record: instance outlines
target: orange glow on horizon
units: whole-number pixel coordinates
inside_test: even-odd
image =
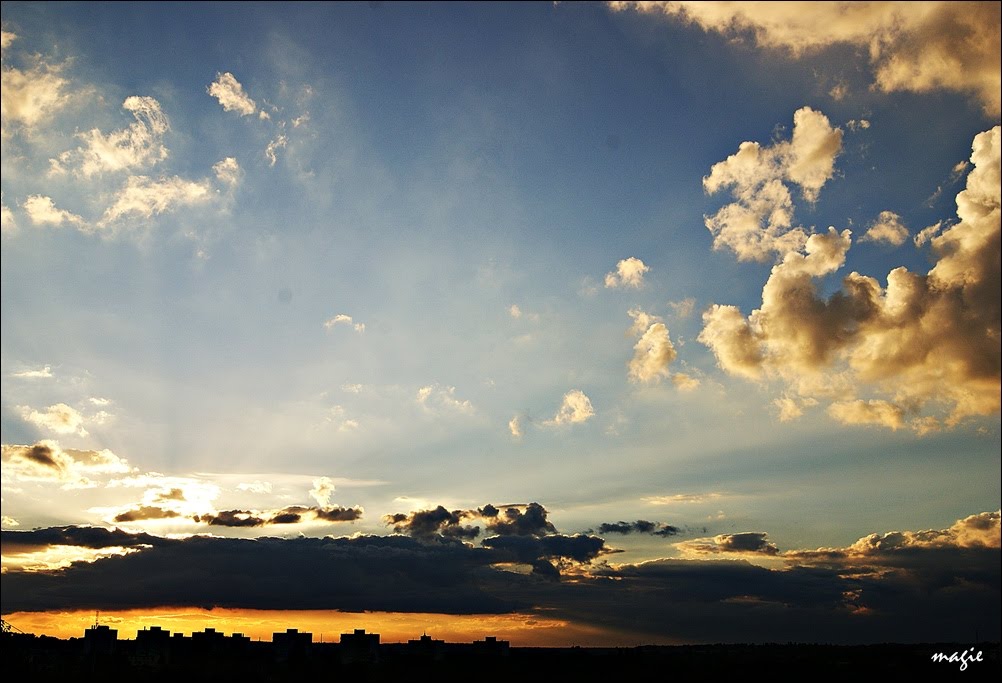
[[[360,629],[380,634],[382,643],[405,642],[426,633],[437,639],[453,642],[471,642],[491,635],[510,642],[514,646],[634,646],[642,644],[675,644],[679,641],[660,639],[538,616],[532,613],[456,615],[426,613],[352,612],[297,610],[202,609],[203,608],[162,608],[100,612],[100,623],[117,630],[119,639],[134,639],[137,631],[154,626],[185,635],[211,627],[226,634],[241,633],[255,640],[270,641],[273,634],[291,628],[312,633],[314,642],[338,642],[340,634]],[[65,639],[82,637],[85,630],[95,622],[95,612],[79,610],[63,612],[18,612],[5,615],[4,619],[25,632]]]

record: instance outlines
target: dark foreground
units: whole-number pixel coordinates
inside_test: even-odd
[[[236,645],[212,644],[154,647],[133,640],[116,641],[112,648],[100,648],[82,639],[63,640],[19,634],[4,635],[0,659],[5,680],[65,681],[72,676],[97,681],[167,681],[188,680],[300,681],[315,677],[331,681],[504,681],[508,683],[527,680],[616,681],[635,676],[648,680],[720,680],[722,675],[760,672],[771,678],[842,680],[890,673],[897,681],[908,675],[931,675],[937,679],[997,680],[1000,673],[1000,643],[843,646],[799,644],[660,646],[628,648],[476,648],[433,641],[433,645],[383,644],[374,650],[351,650],[334,643],[313,643],[299,647],[281,647],[269,642],[246,641]],[[955,662],[931,660],[935,654],[956,655]],[[962,670],[961,658],[969,661]]]

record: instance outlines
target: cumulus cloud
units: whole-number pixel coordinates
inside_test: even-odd
[[[589,397],[579,390],[571,390],[564,395],[561,406],[552,419],[542,422],[548,426],[555,426],[584,423],[596,414]]]
[[[606,288],[630,288],[639,289],[643,284],[643,276],[651,269],[641,260],[634,257],[629,257],[618,262],[615,271],[610,272],[605,275],[604,283]]]
[[[882,211],[877,218],[869,227],[859,241],[883,242],[895,246],[899,246],[909,239],[910,234],[907,228],[902,224],[900,216],[890,211]]]
[[[322,507],[327,507],[330,503],[331,497],[335,490],[335,486],[333,480],[325,476],[313,479],[313,487],[308,494]]]
[[[759,555],[774,556],[780,554],[777,546],[768,540],[768,534],[763,532],[741,532],[730,534],[722,534],[709,538],[703,538],[677,543],[676,547],[685,554],[696,555],[728,554]]]
[[[213,171],[217,179],[223,184],[227,186],[234,187],[239,184],[243,174],[238,163],[234,157],[226,157],[213,165]]]
[[[141,521],[160,519],[170,519],[180,517],[180,513],[172,510],[154,506],[141,506],[121,512],[115,515],[112,521],[116,523],[131,523]]]
[[[280,133],[276,138],[270,141],[266,147],[265,152],[265,156],[269,162],[269,166],[274,166],[277,162],[277,154],[278,150],[286,147],[288,143],[288,139],[286,135]]]
[[[634,356],[628,363],[628,376],[630,381],[642,383],[660,382],[662,378],[670,377],[669,364],[677,357],[677,353],[670,339],[668,330],[663,322],[658,322],[651,325],[643,334],[634,346]]]
[[[69,82],[62,74],[63,66],[50,64],[36,56],[25,70],[4,63],[0,72],[0,135],[7,139],[18,127],[29,132],[66,105],[70,97],[68,91]],[[17,39],[17,34],[3,30],[3,56],[6,63],[7,48]]]
[[[232,111],[237,113],[241,116],[253,115],[257,110],[257,105],[246,93],[237,79],[229,72],[217,73],[217,79],[207,87],[208,94],[217,99],[225,111]]]
[[[63,403],[59,403],[48,407],[43,413],[27,406],[21,406],[21,412],[23,419],[38,426],[60,434],[76,434],[84,437],[88,433],[83,427],[84,418],[77,410]]]
[[[680,319],[688,318],[692,313],[695,307],[696,300],[690,296],[681,300],[677,301],[668,302],[668,305],[671,309],[674,316]]]
[[[894,2],[837,3],[773,2],[750,5],[730,2],[609,2],[612,9],[664,14],[727,35],[747,33],[764,48],[783,49],[796,56],[838,44],[858,45],[867,49],[875,74],[875,87],[886,92],[900,91],[925,92],[942,89],[964,92],[978,99],[987,114],[998,117],[1000,110],[1000,15],[999,3],[965,2],[931,2],[904,5]]]
[[[120,458],[108,449],[97,451],[92,450],[62,449],[57,441],[43,440],[31,445],[2,445],[2,465],[5,479],[32,481],[48,481],[61,483],[69,487],[84,487],[94,485],[89,477],[129,473],[132,469],[126,460]]]
[[[416,511],[409,513],[400,513],[384,516],[384,522],[393,527],[394,533],[405,534],[421,539],[430,539],[436,537],[440,537],[460,539],[472,539],[478,537],[481,527],[461,524],[464,519],[474,516],[470,511],[456,510],[451,511],[440,505],[433,509]]]
[[[816,281],[841,269],[851,242],[849,230],[812,235],[801,250],[792,250],[774,267],[762,291],[762,306],[746,318],[736,307],[715,305],[705,313],[699,340],[711,348],[722,370],[751,379],[778,378],[786,382],[790,391],[805,398],[835,398],[829,413],[842,422],[853,424],[881,424],[893,428],[903,426],[905,414],[947,406],[946,425],[955,425],[967,417],[997,413],[1000,401],[1000,310],[999,306],[1000,172],[1000,130],[998,126],[975,137],[966,188],[957,195],[957,222],[929,240],[937,262],[927,274],[915,273],[901,266],[889,271],[884,288],[876,279],[853,272],[843,277],[841,289],[825,299],[818,294]],[[920,419],[910,422],[917,432],[928,432],[929,420]],[[865,388],[884,395],[866,400],[856,398]]]
[[[0,204],[0,233],[4,237],[11,237],[18,233],[18,226],[12,210],[5,204]]]
[[[841,149],[842,130],[832,127],[826,115],[807,107],[795,111],[792,138],[788,141],[778,141],[768,147],[756,142],[743,142],[736,153],[713,165],[709,175],[703,178],[704,189],[709,195],[728,188],[736,201],[722,207],[715,215],[705,217],[705,224],[713,236],[714,249],[731,249],[740,261],[766,261],[803,247],[809,237],[805,229],[793,225],[793,202],[788,183],[798,185],[804,198],[812,202],[816,200],[821,189],[834,173],[834,162]]]
[[[168,151],[163,142],[163,137],[170,129],[169,122],[158,101],[152,97],[130,96],[123,103],[123,109],[131,113],[135,120],[128,127],[105,134],[96,128],[77,135],[85,143],[76,149],[62,153],[57,159],[50,160],[51,171],[58,174],[72,169],[77,174],[88,177],[108,172],[116,172],[154,165],[168,157]]]
[[[84,219],[80,216],[56,207],[50,197],[39,195],[30,195],[24,202],[22,207],[34,225],[48,225],[59,226],[67,224],[81,228],[85,225]]]
[[[489,505],[482,509],[483,516],[487,519],[486,524],[488,531],[497,535],[540,536],[556,533],[556,529],[552,523],[547,520],[548,512],[543,505],[533,502],[525,506],[511,505],[494,507]]]
[[[343,325],[354,329],[356,332],[361,333],[365,331],[365,324],[360,322],[355,322],[351,316],[346,314],[338,314],[322,323],[325,329],[330,330],[339,325]]]
[[[126,217],[146,218],[172,211],[178,207],[194,205],[210,201],[215,195],[209,181],[192,181],[177,176],[155,179],[145,176],[130,176],[116,195],[113,203],[105,211],[99,223],[102,227]]]

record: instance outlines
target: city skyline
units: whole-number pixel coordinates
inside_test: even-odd
[[[195,622],[230,632],[363,626],[388,634],[433,631],[454,642],[488,632],[518,645],[936,641],[1000,637],[1000,145],[1000,7],[998,3],[299,3],[295,4],[3,3],[1,407],[3,617],[26,631],[71,634],[97,609],[129,627],[151,621],[182,629]]]

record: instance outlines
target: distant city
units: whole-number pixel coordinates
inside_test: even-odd
[[[32,677],[32,681],[63,680],[69,675],[97,676],[103,681],[172,681],[181,676],[203,679],[254,681],[301,680],[302,676],[341,674],[351,681],[469,681],[474,672],[477,681],[512,681],[512,677],[545,675],[548,671],[576,681],[615,680],[630,672],[709,676],[745,670],[750,666],[792,671],[823,670],[850,675],[856,672],[944,673],[955,668],[962,654],[970,658],[966,675],[997,677],[1000,671],[1000,644],[890,644],[847,646],[799,643],[746,645],[724,644],[620,647],[511,647],[510,642],[491,635],[471,642],[450,643],[427,634],[401,643],[381,643],[379,634],[360,629],[340,634],[337,642],[315,642],[313,634],[293,628],[273,633],[271,641],[253,640],[243,633],[226,634],[211,627],[185,635],[155,625],[137,631],[134,639],[120,639],[118,631],[107,624],[94,623],[78,638],[62,639],[25,633],[3,621],[2,652],[5,673]]]

